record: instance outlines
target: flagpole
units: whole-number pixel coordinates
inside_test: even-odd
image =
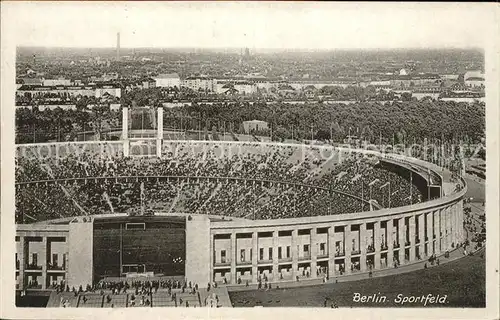
[[[362,194],[362,211],[364,211],[364,202],[363,204],[364,198],[364,193],[363,182],[361,179]]]
[[[120,271],[119,275],[121,279],[123,268],[122,270],[123,259],[122,255],[123,251],[123,239],[122,224],[120,224]]]
[[[410,204],[412,204],[412,172],[410,169]]]
[[[383,192],[382,193],[382,197],[383,195],[382,201],[382,205],[385,205],[385,196]]]
[[[430,174],[430,170],[428,170],[428,199],[427,199],[429,202],[430,198],[430,185],[431,181],[430,177],[431,178]]]
[[[391,208],[391,187],[390,189],[391,184],[389,180],[389,188],[388,203],[388,207]]]

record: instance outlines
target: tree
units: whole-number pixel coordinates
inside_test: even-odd
[[[411,101],[412,99],[412,94],[409,92],[403,92],[401,95],[401,100],[404,101]]]
[[[215,142],[216,141],[220,140],[219,137],[217,130],[215,126],[212,126],[212,138]]]
[[[331,140],[330,131],[322,129],[318,129],[314,137],[315,140]]]

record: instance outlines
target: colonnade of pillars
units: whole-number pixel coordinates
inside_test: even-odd
[[[16,253],[16,287],[20,289],[26,288],[33,289],[47,289],[53,282],[55,277],[60,280],[66,278],[67,269],[67,261],[68,257],[67,252],[51,251],[51,244],[56,238],[58,242],[64,237],[31,236],[17,235],[19,243]],[[52,254],[58,254],[58,262],[52,261]],[[37,247],[33,249],[29,248],[33,245]]]
[[[327,225],[288,227],[276,226],[276,230],[251,231],[251,257],[245,262],[239,261],[241,249],[237,244],[238,237],[245,235],[249,238],[249,230],[235,230],[230,233],[213,231],[211,235],[212,265],[211,272],[215,279],[217,275],[229,283],[257,282],[262,275],[261,270],[267,269],[265,279],[272,281],[282,280],[284,268],[291,281],[303,276],[306,269],[309,278],[325,277],[334,277],[350,273],[389,268],[414,262],[434,255],[438,256],[454,248],[464,240],[462,200],[452,205],[436,210],[390,217],[381,217],[359,220],[336,222]],[[229,246],[223,249],[228,252],[223,263],[217,259],[217,247],[214,241],[216,236],[223,235],[228,238]],[[299,233],[309,235],[309,243],[299,242]],[[269,250],[269,259],[261,259],[262,252]],[[307,256],[300,248],[304,245],[309,245]],[[291,252],[291,257],[286,256],[282,250],[287,247]],[[324,242],[318,243],[319,232],[323,233],[322,238]],[[268,247],[262,248],[260,242],[265,242]],[[247,275],[243,281],[238,278]],[[272,242],[268,239],[272,233]],[[265,234],[266,240],[260,235]],[[281,237],[285,232],[287,237]]]

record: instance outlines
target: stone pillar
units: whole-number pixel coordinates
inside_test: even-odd
[[[399,260],[400,264],[404,264],[405,262],[405,219],[406,218],[402,217],[398,219],[398,229],[399,249]]]
[[[454,213],[453,206],[449,206],[448,208],[449,226],[449,242],[450,248],[453,243],[454,245],[454,235],[453,237],[454,231],[454,221],[453,217]]]
[[[433,212],[431,211],[426,214],[427,228],[427,256],[429,256],[433,254],[433,229],[434,231],[433,224]]]
[[[416,246],[417,248],[416,239],[416,219],[419,218],[415,215],[411,215],[409,219],[409,240],[410,244],[409,253],[409,262],[412,262],[416,260]]]
[[[441,250],[441,246],[440,233],[441,232],[440,225],[440,217],[439,210],[433,212],[433,216],[434,228],[433,230],[434,252],[436,255],[440,254]]]
[[[451,206],[450,206],[446,208],[446,244],[447,244],[446,248],[449,250],[451,249],[452,239],[451,235],[452,231],[451,210]]]
[[[20,243],[20,247],[21,249],[19,253],[18,251],[19,267],[19,282],[18,280],[19,285],[19,289],[23,289],[24,288],[25,276],[24,272],[26,265],[26,256],[28,255],[27,248],[27,243],[24,236],[19,236]]]
[[[158,107],[157,110],[157,139],[163,139],[163,117],[164,111],[163,107]]]
[[[457,228],[456,227],[456,206],[455,204],[451,206],[450,207],[450,211],[451,229],[451,240],[450,240],[454,245],[455,248],[457,244],[457,239],[456,232]]]
[[[346,275],[351,273],[351,263],[352,243],[352,239],[351,224],[349,224],[344,227],[344,248],[345,258],[344,256],[345,271]]]
[[[394,247],[393,242],[394,241],[393,236],[393,225],[394,221],[391,217],[391,219],[387,220],[386,227],[386,238],[388,250],[387,253],[387,267],[392,267],[393,265],[394,256],[393,255],[394,251]]]
[[[448,248],[447,249],[446,228],[446,210],[444,209],[440,209],[439,216],[440,216],[440,220],[441,240],[441,252],[445,252]]]
[[[381,222],[378,220],[374,222],[374,231],[373,235],[375,252],[374,259],[374,269],[380,269],[381,249],[381,244],[382,246],[381,239]]]
[[[185,268],[185,278],[193,283],[197,283],[202,288],[206,288],[209,282],[213,282],[213,241],[214,237],[210,232],[210,219],[205,215],[193,215],[190,219],[186,217],[185,233],[186,235],[185,241],[186,245]]]
[[[236,269],[236,250],[237,252],[236,243],[236,233],[232,231],[231,238],[231,243],[230,250],[229,254],[230,254],[231,275],[230,283],[232,284],[236,284],[237,282]]]
[[[360,225],[359,231],[360,245],[360,271],[362,272],[367,270],[367,238],[367,224],[363,221]]]
[[[313,227],[310,231],[310,245],[311,263],[310,265],[311,269],[311,273],[310,271],[311,278],[317,278],[317,264],[318,246],[317,235],[317,231],[315,227]]]
[[[459,214],[458,203],[457,203],[453,205],[454,228],[453,229],[454,241],[456,247],[460,241],[459,232]]]
[[[465,233],[463,224],[464,220],[463,199],[458,202],[459,218],[459,225],[458,223],[459,231],[459,238],[460,242],[463,242],[465,239]]]
[[[277,231],[273,231],[273,247],[272,266],[272,276],[274,281],[278,280],[279,278],[278,265],[279,260],[278,257],[279,237],[279,231],[275,230]]]
[[[158,107],[157,112],[157,132],[156,149],[156,153],[158,157],[162,157],[162,152],[163,132],[163,107]]]
[[[298,256],[299,254],[297,241],[298,239],[298,229],[294,229],[293,231],[292,229],[291,249],[292,259],[292,274],[294,281],[298,273]]]
[[[419,252],[421,259],[424,259],[425,255],[425,231],[426,231],[425,227],[426,213],[424,213],[418,216],[418,218],[419,225],[418,230],[419,240],[420,238],[419,247]]]
[[[455,237],[454,235],[455,231],[454,212],[454,207],[455,206],[451,205],[448,210],[449,212],[449,234],[450,240],[449,238],[450,246],[453,244],[454,247],[456,245],[455,241]]]
[[[335,231],[335,226],[331,226],[328,230],[328,273],[329,277],[334,277],[336,272],[335,271],[335,237],[334,239]]]
[[[456,205],[457,215],[457,240],[460,244],[461,243],[463,242],[462,233],[463,225],[462,216],[462,212],[460,204],[460,200]]]
[[[215,238],[214,234],[210,234],[210,241],[209,245],[210,251],[210,280],[209,282],[215,281],[214,276],[214,269],[215,259],[214,238]]]
[[[457,242],[460,243],[463,241],[462,234],[463,224],[462,217],[462,213],[460,205],[460,200],[458,203],[457,201],[456,208],[457,220],[456,224],[457,238]]]
[[[39,260],[41,263],[42,268],[42,272],[41,281],[42,289],[46,289],[47,287],[47,259],[48,261],[47,252],[47,238],[46,236],[42,236],[42,246]]]
[[[122,111],[122,131],[123,151],[125,157],[129,156],[130,152],[129,147],[130,149],[130,143],[128,135],[128,107],[123,106]]]
[[[252,268],[252,281],[253,283],[257,283],[257,279],[258,279],[257,275],[258,271],[258,233],[253,231],[252,236],[252,250],[251,254]]]

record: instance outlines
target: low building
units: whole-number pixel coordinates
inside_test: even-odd
[[[470,71],[466,71],[464,75],[464,80],[467,80],[468,78],[477,77],[484,78],[484,72],[483,72],[480,70],[468,70]]]
[[[458,74],[442,74],[441,77],[441,79],[446,80],[456,80],[454,81],[458,80],[459,76]]]
[[[192,90],[197,91],[214,91],[215,87],[215,83],[214,79],[206,76],[197,76],[193,77],[188,77],[181,82],[182,86],[183,86]]]
[[[466,77],[464,81],[466,86],[469,87],[483,87],[485,82],[485,81],[484,77],[477,76],[473,76],[468,78],[467,79]]]
[[[71,86],[71,81],[70,79],[66,79],[62,77],[58,78],[44,78],[42,81],[42,85],[45,86]]]
[[[156,86],[159,87],[180,87],[181,83],[181,81],[180,76],[176,73],[170,73],[166,74],[161,74],[155,77],[154,79],[156,82]]]
[[[97,86],[95,89],[95,97],[98,98],[105,96],[107,94],[108,94],[114,97],[120,98],[121,96],[121,89],[120,87],[112,86]]]
[[[245,95],[252,94],[257,92],[257,85],[251,81],[241,80],[221,79],[217,79],[214,85],[214,91],[219,94],[228,94],[228,88],[231,94],[238,94]]]
[[[264,131],[268,130],[268,123],[264,121],[258,120],[252,120],[250,121],[245,121],[244,120],[243,125],[245,132],[246,133],[250,133],[254,131]]]
[[[43,84],[43,80],[39,78],[24,77],[17,80],[16,83],[25,85],[42,86]]]
[[[65,97],[84,96],[101,98],[106,93],[115,97],[121,97],[121,88],[113,85],[102,85],[98,84],[96,85],[74,86],[47,86],[25,85],[20,86],[16,91],[16,95],[28,98],[42,98]]]

